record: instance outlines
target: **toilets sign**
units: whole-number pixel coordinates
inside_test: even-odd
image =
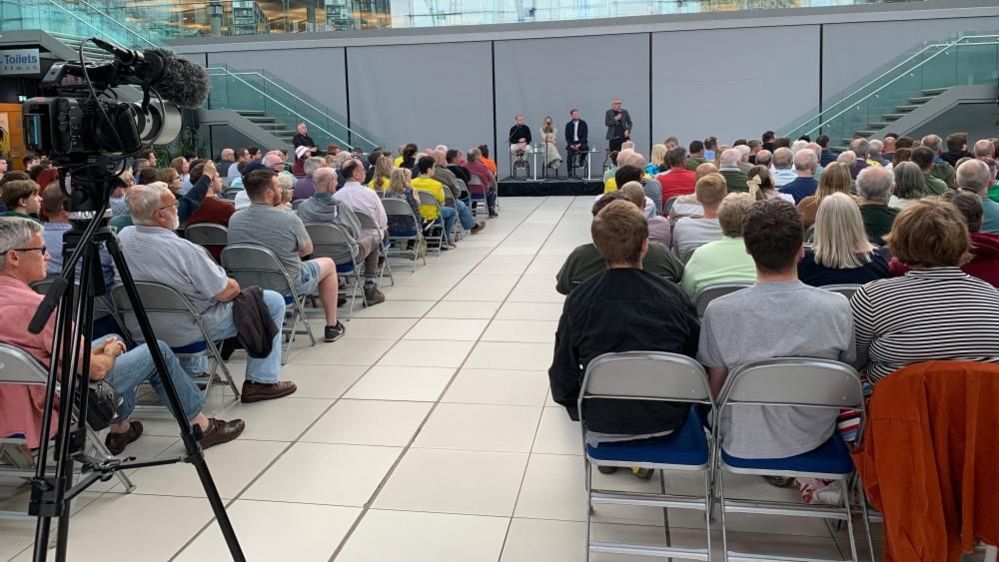
[[[40,64],[39,49],[17,49],[15,50],[0,50],[0,75],[40,75]]]

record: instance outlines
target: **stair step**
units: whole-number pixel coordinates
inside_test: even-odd
[[[254,116],[244,116],[250,121],[256,124],[264,125],[265,124],[276,124],[276,120],[272,117]]]
[[[881,130],[890,125],[890,123],[888,122],[873,122],[868,125],[873,129]]]
[[[896,107],[896,110],[904,113],[908,113],[913,111],[922,106],[918,105],[900,105]]]
[[[919,96],[915,97],[909,98],[910,103],[918,104],[921,105],[926,103],[932,100],[936,96]]]
[[[905,117],[906,114],[900,113],[892,113],[890,114],[886,114],[881,117],[886,121],[893,122]]]
[[[256,116],[266,116],[265,112],[261,110],[241,110],[237,109],[236,112],[241,115],[245,117]]]
[[[947,91],[948,88],[937,88],[933,89],[926,89],[922,90],[922,94],[929,96],[935,96]]]
[[[859,130],[854,133],[857,135],[865,137],[870,137],[876,135],[877,131],[875,130]]]

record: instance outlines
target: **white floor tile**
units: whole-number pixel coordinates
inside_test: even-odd
[[[355,310],[354,318],[420,318],[435,304],[431,301],[415,301],[387,300],[380,304],[362,309],[359,311]]]
[[[543,405],[549,386],[547,374],[541,371],[521,371],[462,368],[455,378],[444,397],[443,402],[490,404],[503,404],[533,406]]]
[[[362,365],[322,365],[299,363],[291,363],[285,367],[282,373],[282,379],[294,381],[298,388],[292,396],[297,398],[337,399],[366,371],[367,367]]]
[[[332,405],[333,399],[321,399],[298,398],[293,395],[285,398],[246,404],[238,403],[229,408],[222,417],[226,419],[242,418],[246,423],[246,428],[239,439],[250,440],[293,441],[327,409]]]
[[[351,320],[347,326],[347,331],[342,342],[351,339],[375,339],[394,340],[398,339],[410,329],[417,321],[412,318],[377,318],[359,317]],[[398,298],[393,292],[393,298]]]
[[[582,455],[582,436],[579,422],[575,422],[570,419],[564,407],[558,406],[556,407],[545,407],[537,437],[534,444],[533,452],[540,453]]]
[[[370,510],[366,514],[338,557],[337,562],[494,562],[499,558],[509,518],[377,510]]]
[[[525,321],[503,320],[493,320],[482,336],[482,341],[537,343],[546,342],[553,346],[558,322],[554,321]]]
[[[493,317],[501,303],[497,302],[475,301],[476,302],[454,301],[442,301],[435,306],[425,317],[430,318],[478,319],[489,319]]]
[[[453,341],[443,336],[440,340],[435,341],[427,340],[403,340],[399,342],[378,362],[379,366],[450,367],[455,369],[462,364],[474,344],[470,341]]]
[[[305,442],[334,443],[389,446],[406,446],[433,405],[428,402],[378,401],[374,400],[349,400],[345,399],[337,402],[331,410],[318,420],[315,424],[301,439]]]
[[[538,343],[487,342],[483,341],[477,344],[469,356],[465,366],[471,368],[482,368],[524,370],[542,370],[547,371],[552,361],[553,348],[551,344]]]
[[[406,453],[375,501],[374,508],[479,515],[511,516],[529,455],[522,453],[478,452],[411,448]]]
[[[440,404],[432,413],[414,443],[416,447],[489,451],[526,452],[530,450],[541,412],[538,407],[471,404]]]
[[[424,401],[435,402],[455,372],[455,368],[434,367],[382,366],[378,365],[370,369],[346,394],[344,398],[358,399]]]
[[[476,341],[490,322],[486,319],[449,319],[427,318],[419,321],[405,336],[406,340],[458,341]]]
[[[335,444],[297,443],[288,451],[256,481],[241,497],[249,499],[348,506],[363,506],[369,499],[402,450],[398,448]]]
[[[563,305],[554,303],[539,303],[507,302],[502,305],[496,315],[496,320],[527,320],[558,321],[562,313]]]
[[[387,351],[394,345],[395,340],[386,340],[364,339],[347,340],[343,339],[336,342],[326,343],[321,341],[314,347],[308,348],[292,356],[285,369],[301,364],[328,365],[356,365],[367,366],[375,363]],[[346,330],[350,330],[349,324]]]

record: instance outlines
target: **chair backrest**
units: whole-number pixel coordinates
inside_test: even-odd
[[[585,400],[598,398],[603,399],[672,401],[711,404],[712,400],[707,375],[702,366],[692,358],[678,354],[653,351],[632,351],[603,354],[592,360],[587,366],[578,402],[580,412],[584,411],[583,404]]]
[[[373,217],[368,214],[362,212],[354,211],[362,229],[371,229],[378,230],[378,227]]]
[[[429,192],[425,191],[418,190],[416,191],[420,205],[431,205],[439,207],[440,206],[439,202],[433,194]]]
[[[43,295],[47,294],[54,282],[56,278],[47,278],[31,284],[31,288],[36,292]],[[106,302],[107,296],[100,296],[94,300],[94,308],[95,312],[108,312],[112,310],[109,302]],[[79,281],[75,282],[74,297],[74,307],[78,306],[80,297],[80,288]]]
[[[186,297],[175,289],[167,285],[153,282],[144,282],[136,281],[135,286],[144,309],[149,313],[170,313],[199,315],[197,311]],[[133,309],[123,285],[116,285],[111,292],[112,300],[116,308],[123,313],[131,313]]]
[[[221,253],[222,266],[242,287],[257,286],[287,294],[293,289],[292,279],[282,265],[275,254],[269,249],[265,247],[245,244],[229,245]]]
[[[860,289],[861,285],[859,284],[839,284],[835,285],[831,285],[821,286],[820,288],[825,290],[844,295],[847,299],[851,299],[854,294]]]
[[[348,235],[337,225],[330,223],[309,223],[304,226],[313,243],[313,257],[329,257],[338,265],[355,263],[355,255]]]
[[[225,246],[228,242],[228,229],[222,225],[207,223],[198,223],[187,227],[186,232],[186,239],[195,244],[203,246]]]
[[[717,298],[751,286],[751,284],[741,283],[729,283],[727,284],[715,284],[704,287],[698,291],[693,300],[699,316],[703,317],[708,304],[713,300]]]
[[[400,198],[392,197],[386,197],[381,201],[388,217],[406,217],[410,222],[412,231],[419,231],[421,224],[421,217],[415,214],[408,201]],[[396,234],[390,230],[390,236],[396,236]]]
[[[0,343],[0,383],[7,384],[32,384],[43,385],[47,383],[48,373],[32,356],[20,348],[6,344]]]
[[[223,190],[222,198],[230,201],[234,200],[236,195],[244,190],[244,188],[240,186],[233,187],[228,187]]]
[[[461,197],[465,197],[468,196],[469,192],[466,182],[460,178],[456,178],[457,185],[458,185]]]
[[[834,360],[810,358],[776,358],[747,365],[730,374],[722,391],[719,406],[723,409],[728,405],[741,403],[761,405],[788,406],[807,406],[838,409],[847,408],[864,409],[864,396],[859,374],[850,365]]]

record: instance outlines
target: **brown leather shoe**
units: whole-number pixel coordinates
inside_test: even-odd
[[[241,394],[241,401],[244,403],[249,403],[280,398],[287,396],[293,393],[297,390],[297,386],[291,381],[280,381],[276,383],[260,383],[247,380],[243,384]]]
[[[105,444],[110,453],[116,456],[122,453],[125,449],[127,445],[137,440],[143,434],[143,424],[139,421],[130,421],[130,426],[128,431],[121,433],[108,433],[105,440]]]
[[[209,429],[203,433],[200,442],[202,449],[206,449],[221,444],[229,442],[235,439],[242,433],[245,428],[245,424],[243,420],[237,419],[229,421],[221,420],[214,418],[209,418]]]

